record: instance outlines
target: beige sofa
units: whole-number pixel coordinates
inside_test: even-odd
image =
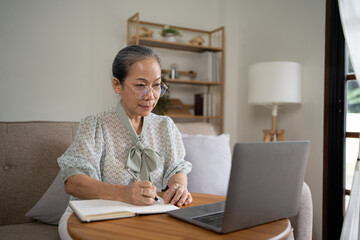
[[[39,240],[44,239],[59,239],[57,230],[56,221],[51,220],[54,225],[45,224],[25,216],[36,205],[36,211],[48,212],[51,216],[61,214],[66,205],[64,200],[61,204],[56,202],[56,207],[52,207],[42,202],[45,195],[48,197],[66,198],[65,193],[60,193],[63,189],[58,190],[50,189],[59,178],[56,179],[59,169],[56,159],[66,150],[71,143],[75,135],[78,124],[77,122],[0,122],[0,161],[1,165],[0,180],[1,183],[0,188],[0,239],[35,239]],[[308,186],[304,183],[303,194],[299,214],[290,220],[295,230],[294,234],[296,239],[311,239],[312,231],[312,207],[311,194]],[[180,132],[188,134],[215,134],[215,130],[203,124],[195,125],[181,124],[178,125]],[[39,217],[36,219],[43,219]]]

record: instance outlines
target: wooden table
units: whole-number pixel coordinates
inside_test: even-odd
[[[74,240],[97,239],[105,240],[116,239],[155,239],[159,240],[166,239],[251,239],[268,239],[272,238],[279,239],[287,239],[291,232],[291,227],[289,219],[285,219],[226,234],[219,234],[196,226],[171,217],[166,214],[147,215],[136,217],[86,223],[79,221],[76,215],[72,214],[69,219],[68,224],[68,230],[71,236]],[[226,200],[225,197],[216,195],[193,193],[193,203],[189,206],[194,206]]]

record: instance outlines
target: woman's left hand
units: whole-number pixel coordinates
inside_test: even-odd
[[[191,203],[193,199],[190,193],[185,185],[177,183],[175,183],[170,185],[168,191],[167,189],[163,196],[164,202],[166,204],[170,203],[174,205],[176,205],[180,207],[184,205],[186,206],[187,205]]]

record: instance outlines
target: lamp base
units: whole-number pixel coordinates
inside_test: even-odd
[[[286,141],[285,134],[285,130],[270,130],[266,129],[262,131],[264,132],[264,135],[263,141],[265,142],[280,141]]]

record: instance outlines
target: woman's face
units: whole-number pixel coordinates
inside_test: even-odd
[[[146,86],[150,89],[157,87],[158,89],[161,82],[161,71],[160,66],[156,59],[152,58],[148,58],[137,62],[130,67],[128,76],[125,79],[124,84],[118,86],[118,91],[121,96],[121,101],[122,105],[129,116],[131,118],[143,117],[149,115],[153,109],[156,105],[159,98],[159,95],[154,94],[153,91],[149,91],[143,98],[144,99],[139,99],[138,89],[142,89]]]

